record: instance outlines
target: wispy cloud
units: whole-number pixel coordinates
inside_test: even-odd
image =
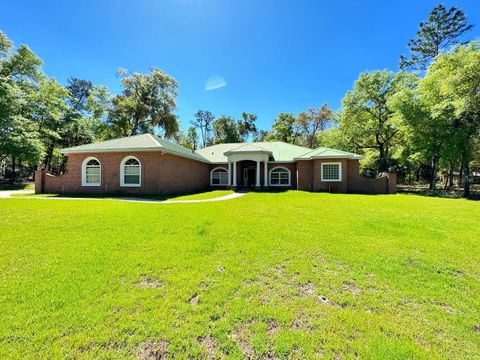
[[[216,76],[211,76],[205,83],[205,90],[210,91],[208,90],[213,90],[221,88],[227,85],[226,81],[222,78],[222,77],[214,75]]]

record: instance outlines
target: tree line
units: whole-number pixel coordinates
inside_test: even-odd
[[[397,172],[400,181],[408,183],[428,182],[431,190],[438,189],[437,179],[442,178],[444,188],[463,187],[465,197],[469,197],[472,171],[480,172],[480,46],[478,41],[459,42],[472,27],[461,9],[437,5],[420,25],[415,38],[408,43],[410,54],[400,56],[400,72],[386,70],[361,73],[351,90],[347,92],[338,111],[334,111],[325,103],[317,108],[310,108],[298,114],[280,112],[268,130],[257,129],[257,115],[245,111],[237,118],[226,115],[216,116],[207,110],[200,110],[194,114],[190,127],[182,132],[175,112],[178,82],[157,67],[144,74],[118,70],[118,76],[122,89],[119,95],[112,95],[107,88],[84,79],[70,78],[64,86],[42,72],[42,60],[24,44],[14,49],[7,35],[0,31],[0,178],[11,182],[32,177],[35,169],[40,166],[58,174],[66,171],[65,157],[58,152],[61,148],[143,133],[152,132],[192,149],[216,144],[250,141],[282,141],[311,148],[322,146],[360,153],[366,156],[361,165],[362,174],[372,176],[389,171]]]

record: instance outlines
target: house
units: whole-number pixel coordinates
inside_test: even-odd
[[[215,145],[194,151],[149,134],[138,135],[63,149],[62,151],[68,158],[67,173],[61,176],[54,176],[44,170],[36,171],[35,193],[80,193],[103,194],[110,193],[133,194],[169,194],[202,191],[210,188],[257,189],[294,189],[312,191],[369,193],[396,193],[396,179],[394,174],[388,174],[379,178],[366,178],[359,175],[359,161],[363,156],[348,152],[326,148],[311,149],[282,142],[232,143]]]

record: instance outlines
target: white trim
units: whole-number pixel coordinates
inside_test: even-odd
[[[321,181],[324,182],[341,182],[342,180],[342,163],[340,162],[325,162],[321,163]],[[323,171],[324,165],[339,165],[339,179],[334,180],[328,179],[324,179],[324,169]]]
[[[229,186],[230,183],[229,178],[229,171],[224,167],[220,166],[215,168],[210,171],[210,186]],[[221,169],[227,172],[228,180],[227,179],[227,184],[213,184],[213,180],[212,176],[214,171]]]
[[[269,175],[269,186],[275,187],[284,186],[291,186],[291,171],[287,168],[282,166],[278,166],[271,169],[270,168]],[[277,169],[282,169],[287,170],[288,174],[288,184],[272,184],[271,179],[271,173]]]
[[[102,171],[102,167],[101,163],[97,158],[93,157],[87,157],[83,162],[81,171],[82,171],[81,175],[81,180],[82,186],[88,187],[91,186],[101,186]],[[100,182],[98,183],[87,183],[86,180],[86,164],[93,159],[99,163],[100,175]]]
[[[120,186],[123,187],[141,187],[142,181],[142,164],[140,160],[137,157],[133,156],[127,156],[122,159],[122,160],[120,164]],[[139,183],[137,184],[125,184],[124,181],[124,175],[125,177],[124,170],[124,166],[126,162],[127,161],[131,159],[136,159],[139,163]]]

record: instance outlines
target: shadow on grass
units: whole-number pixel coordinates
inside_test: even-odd
[[[15,184],[7,183],[0,183],[0,191],[5,191],[24,190],[33,190],[34,188],[34,184],[32,183],[13,183]]]
[[[397,190],[399,194],[400,193],[422,196],[427,197],[432,197],[454,199],[463,199],[463,190],[459,188],[454,189],[450,190],[434,190],[436,191],[426,189],[424,186],[420,187],[410,186],[399,186]],[[480,201],[480,187],[472,186],[470,198],[467,200]]]
[[[178,200],[201,200],[212,199],[227,195],[229,194],[213,194],[214,191],[208,191],[206,192],[196,192],[180,193],[165,195],[154,195],[132,194],[117,193],[103,194],[94,194],[74,193],[52,194],[31,194],[27,196],[58,198],[76,198],[99,199],[137,199],[157,201]],[[28,195],[18,195],[24,197]]]

